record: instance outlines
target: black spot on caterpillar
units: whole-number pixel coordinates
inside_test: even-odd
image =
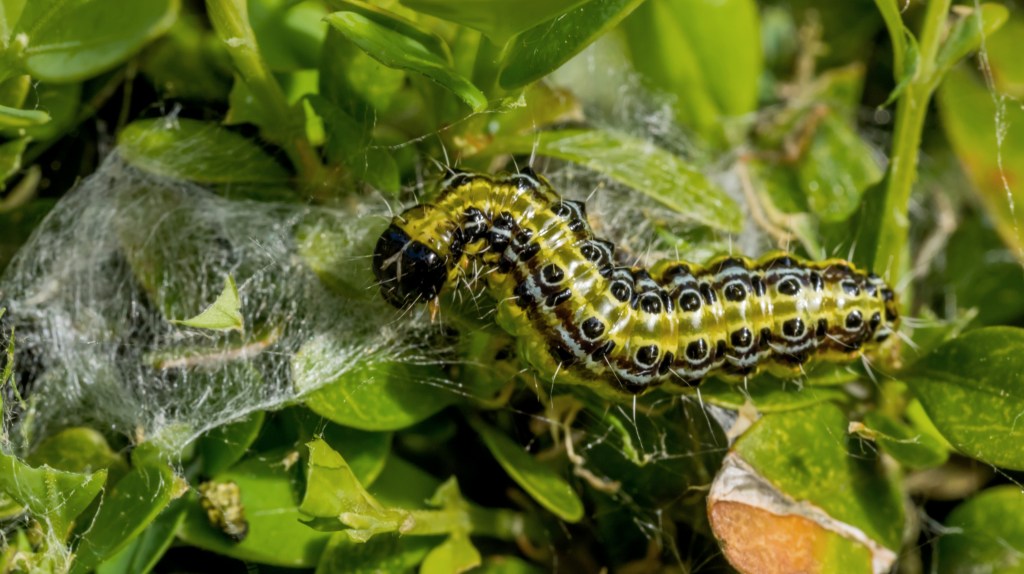
[[[703,266],[677,261],[662,261],[648,269],[614,266],[612,243],[593,237],[582,203],[562,200],[544,178],[527,169],[518,173],[494,176],[453,171],[442,184],[442,191],[435,203],[418,205],[396,217],[377,243],[372,265],[384,297],[398,308],[437,297],[444,287],[454,284],[470,259],[489,270],[485,280],[498,305],[497,322],[518,340],[526,360],[543,376],[558,376],[560,381],[640,393],[664,383],[694,386],[709,375],[748,376],[766,367],[793,376],[806,360],[848,361],[890,337],[898,327],[897,307],[892,289],[878,276],[857,270],[851,263],[836,259],[812,262],[784,253],[767,254],[756,261],[741,257],[720,257]]]

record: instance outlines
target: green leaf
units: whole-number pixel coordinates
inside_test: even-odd
[[[400,189],[400,175],[394,159],[385,149],[371,147],[372,140],[370,130],[363,126],[338,106],[326,99],[314,94],[307,99],[317,114],[323,119],[327,132],[325,149],[328,160],[332,163],[341,163],[349,167],[355,175],[381,191],[396,195]]]
[[[442,544],[436,547],[427,555],[420,568],[420,574],[437,574],[460,573],[476,567],[482,562],[480,554],[470,541],[468,536],[463,533],[455,533],[447,538]]]
[[[146,49],[140,64],[141,71],[165,97],[207,102],[222,101],[228,94],[230,77],[224,73],[226,55],[216,39],[209,31],[205,20],[188,11],[183,11],[166,34]]]
[[[394,13],[362,0],[328,0],[328,4],[336,10],[342,11],[355,12],[384,27],[415,40],[446,62],[451,63],[452,59],[452,53],[446,41],[436,33],[421,27],[416,23],[406,19]]]
[[[487,97],[467,79],[456,72],[450,64],[434,53],[416,39],[382,26],[362,15],[354,12],[336,12],[327,16],[326,21],[372,57],[386,66],[420,73],[449,90],[478,113],[487,107]]]
[[[766,414],[738,439],[733,450],[775,488],[785,496],[799,503],[806,502],[822,510],[831,518],[860,530],[864,535],[886,548],[896,551],[900,546],[903,523],[903,501],[898,490],[876,466],[851,455],[847,448],[847,421],[839,409],[829,404],[819,404],[800,411]]]
[[[29,0],[0,0],[0,44],[7,44],[23,10],[25,3]]]
[[[232,481],[237,484],[249,527],[247,536],[240,542],[235,542],[211,524],[197,500],[189,501],[186,517],[178,533],[180,538],[188,544],[241,560],[292,568],[313,568],[318,561],[330,535],[312,529],[300,522],[301,515],[296,504],[295,475],[283,462],[288,453],[283,450],[264,452],[260,456],[243,461],[217,477],[220,482]]]
[[[842,402],[849,397],[842,390],[828,387],[808,386],[797,387],[793,385],[787,386],[783,381],[770,377],[762,376],[745,385],[724,382],[718,379],[710,380],[700,386],[700,398],[705,402],[726,408],[737,410],[750,403],[761,413],[777,412],[802,409],[812,405],[824,402]]]
[[[886,99],[879,107],[884,108],[896,102],[915,78],[919,72],[921,65],[921,57],[920,50],[916,41],[912,36],[908,36],[908,40],[906,49],[908,53],[901,59],[906,62],[905,69],[902,75],[897,77],[895,86]]]
[[[541,23],[553,19],[587,0],[528,0],[512,3],[502,0],[478,0],[471,2],[452,2],[445,0],[401,0],[403,4],[417,11],[462,25],[479,31],[488,37],[494,44],[501,46],[512,36]]]
[[[616,25],[639,5],[644,0],[592,0],[552,19],[538,24],[519,34],[509,42],[502,56],[502,70],[499,77],[501,87],[510,90],[522,87],[553,71]]]
[[[920,432],[902,422],[879,411],[871,411],[865,415],[864,423],[865,427],[856,433],[868,439],[876,441],[881,448],[906,468],[914,470],[940,466],[948,460],[949,452],[944,443],[929,434]]]
[[[583,505],[577,494],[562,476],[527,453],[524,448],[499,431],[478,420],[471,420],[472,425],[497,461],[513,480],[528,493],[539,504],[560,518],[568,522],[578,522],[583,516]]]
[[[381,224],[367,217],[346,225],[340,225],[337,218],[326,212],[314,212],[297,227],[295,240],[299,254],[308,268],[313,271],[328,289],[348,299],[368,301],[378,297],[375,280],[369,259],[353,259],[352,253],[371,253],[381,233]]]
[[[21,169],[21,160],[30,138],[21,138],[0,144],[0,190],[4,189],[4,185],[6,181]]]
[[[170,467],[165,464],[143,464],[138,466],[116,483],[104,496],[98,511],[89,528],[78,542],[71,574],[84,574],[93,570],[99,562],[123,548],[144,530],[170,502],[176,479]]]
[[[33,99],[38,112],[48,114],[48,120],[36,125],[11,129],[4,129],[3,133],[12,136],[22,135],[30,137],[35,141],[45,141],[59,137],[74,126],[79,109],[82,87],[80,83],[64,84],[38,83],[34,85]]]
[[[119,455],[111,450],[106,440],[100,432],[87,427],[72,427],[63,430],[44,439],[25,461],[34,466],[46,465],[66,472],[89,473],[103,469],[107,470],[109,479],[113,482],[129,471],[128,463]]]
[[[458,400],[458,395],[438,388],[428,382],[444,380],[444,375],[437,366],[424,366],[388,362],[357,365],[337,378],[304,397],[307,406],[316,413],[336,423],[363,430],[376,431],[399,430],[425,419]],[[314,340],[304,346],[296,355],[293,366],[295,384],[301,390],[315,385],[323,374],[320,367],[322,355],[331,353],[329,342]]]
[[[1024,180],[1024,129],[1005,127],[1024,125],[1024,108],[1004,102],[1005,109],[999,108],[981,78],[966,63],[951,70],[941,85],[938,94],[939,111],[946,134],[957,156],[970,177],[974,190],[1002,239],[1019,260],[1024,261],[1024,212],[1008,208],[1010,204],[1024,205],[1024,187],[1012,183]],[[1015,53],[1004,57],[1019,58]]]
[[[909,373],[901,376],[911,388],[938,429],[958,449],[965,454],[991,464],[1013,469],[1024,469],[1024,451],[1019,446],[1024,443],[1024,426],[1019,423],[1024,407],[1024,330],[1008,327],[990,327],[971,331],[954,340],[940,346],[915,364]]]
[[[122,130],[118,138],[118,151],[124,159],[138,167],[165,177],[189,180],[207,184],[254,184],[281,185],[289,183],[289,174],[254,142],[215,124],[182,118],[171,119],[143,120],[131,123]]]
[[[984,38],[990,35],[1001,27],[1007,20],[1009,16],[1009,10],[1003,5],[991,3],[985,3],[980,6],[980,10],[972,10],[969,15],[958,20],[949,33],[936,58],[933,80],[937,82],[942,80],[946,73],[963,58],[979,48]]]
[[[844,221],[858,209],[862,197],[867,188],[879,182],[884,174],[874,158],[871,148],[862,140],[853,127],[831,112],[824,117],[818,127],[806,153],[798,166],[798,177],[812,210],[825,222],[835,222]]]
[[[1024,315],[1024,299],[1020,295],[1024,290],[1024,276],[1021,272],[1020,254],[1007,248],[990,222],[978,217],[972,217],[963,221],[951,237],[944,255],[946,271],[941,281],[943,288],[950,289],[956,298],[957,306],[966,311],[977,309],[976,322],[983,325],[1007,324]],[[979,269],[982,261],[984,272],[965,272],[965,270]],[[920,343],[919,329],[915,334],[915,343]]]
[[[1019,48],[1019,39],[1024,36],[1024,15],[1019,11],[1015,11],[1003,27],[997,32],[986,38],[986,51],[992,71],[992,77],[997,91],[1016,98],[1024,98],[1024,64],[1017,55]]]
[[[45,528],[61,539],[67,536],[74,521],[90,504],[103,487],[107,473],[105,468],[90,474],[62,471],[45,466],[34,468],[12,455],[0,451],[0,491],[29,509]]]
[[[224,288],[213,303],[199,314],[191,318],[182,320],[170,320],[174,323],[189,327],[222,331],[228,331],[232,330],[244,332],[244,319],[241,313],[241,305],[236,284],[232,276],[228,274],[225,278]]]
[[[334,28],[330,28],[323,49],[325,56],[321,59],[319,95],[351,117],[357,128],[332,135],[349,138],[355,143],[369,141],[376,114],[386,113],[407,82],[407,72],[386,66],[372,57]],[[330,118],[324,117],[326,123]]]
[[[344,530],[353,541],[365,541],[380,533],[389,532],[406,532],[413,522],[408,511],[386,508],[365,490],[344,458],[330,447],[321,439],[315,439],[307,444],[309,451],[306,476],[306,491],[299,509],[303,514],[316,519],[312,524],[318,528],[328,530]]]
[[[321,58],[320,50],[327,32],[327,25],[322,21],[327,12],[323,2],[312,0],[297,1],[291,0],[252,0],[248,2],[250,24],[256,37],[260,52],[265,58],[268,66],[275,71],[293,71],[316,68]]]
[[[728,231],[739,231],[742,223],[741,212],[738,205],[699,171],[679,157],[649,142],[620,133],[601,130],[562,130],[496,140],[490,150],[517,154],[530,154],[535,150],[537,154],[573,161],[629,186],[670,208],[705,225]]]
[[[174,21],[179,9],[179,0],[148,0],[144,2],[126,2],[118,0],[33,0],[26,3],[14,33],[26,35],[27,43],[24,52],[24,66],[32,76],[43,81],[66,82],[86,79],[111,68],[130,57],[149,41],[166,31]]]
[[[137,574],[150,572],[175,540],[175,533],[185,516],[186,505],[184,500],[180,499],[171,502],[143,532],[118,551],[97,566],[96,574]]]
[[[739,116],[753,111],[756,105],[762,68],[759,16],[754,0],[651,0],[641,6],[622,23],[636,69],[656,88],[674,96],[679,122],[693,127],[706,136],[718,136],[721,130],[720,116]]]
[[[368,487],[373,484],[384,469],[389,457],[391,449],[392,432],[370,432],[328,423],[322,432],[322,439],[332,448],[341,454],[361,485]]]
[[[370,488],[372,495],[383,504],[387,505],[413,509],[426,508],[426,503],[442,484],[437,478],[396,455],[392,455],[387,458],[385,466],[377,479]]]
[[[41,125],[50,121],[50,115],[44,111],[38,110],[24,110],[0,105],[0,127],[6,130]]]
[[[249,448],[257,438],[265,418],[265,411],[256,411],[233,423],[219,427],[208,432],[199,439],[196,446],[198,455],[202,461],[204,476],[215,478],[243,458]]]
[[[1024,572],[1024,497],[1018,485],[1004,485],[985,490],[956,507],[945,521],[945,528],[937,543],[934,566],[936,574],[948,574],[974,572],[996,572],[1008,574]]]
[[[384,572],[407,572],[420,563],[432,548],[437,545],[437,537],[405,536],[398,533],[382,533],[364,542],[354,541],[346,532],[336,532],[331,538],[321,557],[315,574],[376,574]]]
[[[518,557],[510,555],[506,556],[498,555],[491,555],[486,558],[481,566],[476,570],[474,570],[474,574],[542,574],[544,570]]]

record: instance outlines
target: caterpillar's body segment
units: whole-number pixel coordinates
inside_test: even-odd
[[[485,268],[489,288],[498,304],[498,323],[518,340],[528,362],[543,375],[565,381],[638,393],[667,382],[693,386],[710,374],[751,375],[766,366],[793,374],[810,357],[842,362],[857,357],[866,346],[886,341],[899,325],[894,293],[879,277],[862,273],[844,260],[808,262],[780,252],[755,261],[740,257],[721,257],[704,266],[665,260],[648,269],[615,266],[613,244],[593,237],[582,203],[562,200],[545,179],[527,170],[502,177],[453,172],[443,183],[443,191],[435,203],[418,205],[395,218],[376,246],[373,265],[384,297],[398,307],[432,298],[458,278],[470,258]]]

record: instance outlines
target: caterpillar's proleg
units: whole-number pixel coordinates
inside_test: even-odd
[[[527,361],[544,376],[558,374],[560,380],[638,393],[667,382],[694,386],[710,374],[750,375],[767,366],[793,371],[810,358],[837,361],[856,359],[866,347],[883,342],[895,332],[899,320],[893,291],[876,275],[863,273],[844,260],[809,262],[784,253],[769,254],[756,261],[741,257],[721,257],[703,266],[677,261],[663,261],[648,269],[615,266],[613,244],[593,236],[582,203],[562,200],[544,178],[528,170],[516,174],[493,176],[453,172],[443,183],[443,191],[435,203],[416,206],[394,219],[377,244],[373,265],[384,298],[399,307],[432,299],[458,278],[468,257],[485,267],[488,287],[498,303],[498,324],[518,339]]]

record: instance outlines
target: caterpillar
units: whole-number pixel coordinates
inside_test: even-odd
[[[372,264],[383,297],[398,308],[437,298],[446,286],[454,285],[472,261],[485,271],[487,287],[497,302],[497,323],[516,338],[527,363],[540,374],[566,382],[637,394],[667,383],[678,388],[694,387],[710,375],[738,378],[753,375],[765,368],[793,377],[807,360],[849,361],[889,338],[898,328],[899,318],[894,291],[877,275],[864,273],[845,260],[808,261],[780,251],[755,260],[733,256],[719,257],[702,266],[681,261],[663,260],[649,269],[616,265],[614,244],[593,235],[583,203],[562,199],[544,177],[527,168],[515,173],[495,175],[448,171],[436,202],[417,205],[394,218],[377,242]]]

